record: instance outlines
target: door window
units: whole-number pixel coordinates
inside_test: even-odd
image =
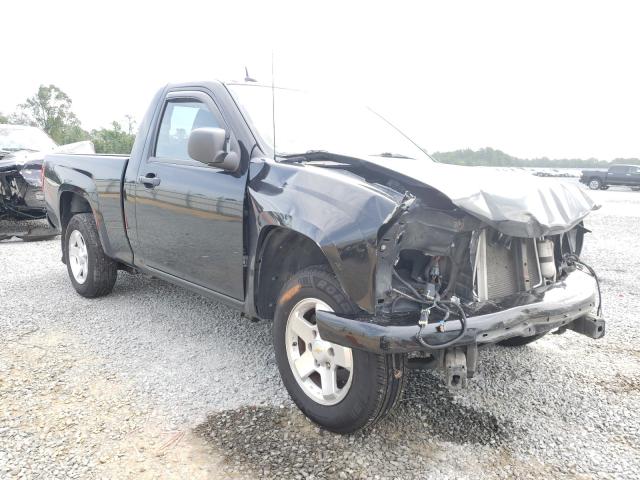
[[[629,167],[625,166],[621,166],[620,165],[616,166],[612,166],[610,169],[610,173],[618,174],[622,174],[627,173]]]
[[[204,103],[194,100],[186,100],[178,99],[167,102],[160,125],[156,144],[155,155],[158,159],[190,161],[191,159],[188,153],[188,139],[192,129],[208,127],[220,128],[220,123]]]

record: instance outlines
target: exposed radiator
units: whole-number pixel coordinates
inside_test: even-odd
[[[538,257],[534,239],[525,239],[511,238],[508,246],[490,241],[486,229],[479,235],[476,257],[474,281],[476,294],[479,300],[495,299],[533,288],[541,284],[541,277]]]

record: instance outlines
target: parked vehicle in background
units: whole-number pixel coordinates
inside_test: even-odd
[[[579,181],[584,184],[589,186],[591,190],[605,190],[612,186],[628,186],[635,190],[640,189],[640,166],[636,165],[613,165],[607,169],[588,169],[582,170],[582,175]]]
[[[578,185],[527,175],[436,163],[413,142],[375,113],[301,92],[255,84],[210,82],[168,85],[157,93],[141,125],[131,156],[47,155],[44,188],[49,220],[62,232],[62,251],[72,285],[81,296],[95,297],[111,293],[119,270],[146,273],[227,303],[251,318],[272,320],[275,355],[283,382],[295,403],[311,420],[341,434],[365,427],[385,416],[401,399],[407,366],[443,369],[448,386],[462,388],[476,370],[479,344],[525,345],[553,330],[573,330],[594,339],[605,335],[594,271],[578,259],[586,231],[581,222],[596,205]]]
[[[46,210],[42,189],[41,171],[44,155],[54,152],[75,153],[95,153],[92,142],[86,141],[59,146],[44,132],[36,127],[19,125],[0,124],[0,218],[27,219],[45,218]]]

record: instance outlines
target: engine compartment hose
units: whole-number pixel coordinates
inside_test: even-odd
[[[596,283],[598,295],[598,305],[596,311],[597,316],[602,316],[602,298],[600,282],[598,277],[595,271],[592,267],[581,260],[576,254],[570,253],[565,253],[563,256],[564,263],[568,266],[574,266],[581,271],[593,277]]]
[[[453,339],[441,344],[431,344],[425,341],[423,337],[424,329],[428,323],[428,319],[419,321],[419,330],[415,337],[417,342],[422,346],[429,349],[441,349],[446,348],[454,344],[466,334],[467,330],[467,320],[465,312],[459,303],[451,300],[441,300],[437,294],[435,298],[429,298],[421,294],[408,282],[402,278],[398,272],[394,269],[392,275],[410,290],[410,294],[394,288],[392,290],[399,295],[423,306],[423,312],[427,312],[434,308],[444,314],[442,325],[444,326],[451,313],[451,305],[457,310],[461,328],[460,333]]]
[[[427,323],[421,322],[419,330],[416,335],[416,339],[420,345],[426,348],[433,349],[441,349],[446,348],[454,344],[466,334],[467,326],[466,316],[462,307],[457,302],[449,301],[435,301],[430,308],[435,308],[446,314],[445,315],[445,319],[449,317],[450,312],[449,307],[451,305],[455,306],[459,314],[459,320],[461,323],[461,329],[459,334],[451,340],[441,344],[431,344],[425,341],[423,337],[423,331]]]

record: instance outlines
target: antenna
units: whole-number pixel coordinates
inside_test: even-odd
[[[274,161],[276,158],[276,137],[275,114],[275,102],[274,69],[274,52],[272,48],[271,57],[271,79],[272,101],[272,118],[273,140],[273,149]]]
[[[244,81],[247,82],[257,82],[257,80],[251,77],[248,72],[248,69],[245,65],[245,76]]]

